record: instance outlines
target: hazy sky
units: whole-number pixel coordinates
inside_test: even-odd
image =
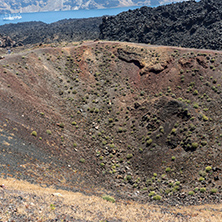
[[[176,2],[187,1],[189,0],[160,0],[160,4],[165,4],[173,2]],[[28,2],[32,0],[30,0],[21,0],[24,2]],[[12,0],[5,0],[5,2],[12,2]],[[146,0],[141,0],[141,2],[149,2]],[[127,1],[130,2],[130,0],[125,0],[125,1],[123,0],[123,2],[127,2]],[[43,1],[41,0],[35,0],[38,2]],[[106,2],[106,0],[103,1]],[[131,1],[134,2],[134,0]]]
[[[165,4],[169,3],[176,2],[189,1],[187,0],[161,0],[160,3],[161,4]]]

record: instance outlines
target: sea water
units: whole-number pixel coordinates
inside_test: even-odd
[[[0,25],[4,25],[5,24],[22,22],[39,21],[46,23],[52,23],[63,19],[82,18],[98,17],[106,15],[112,16],[110,15],[116,15],[124,11],[126,11],[131,10],[142,7],[137,6],[134,6],[130,7],[115,8],[105,9],[101,9],[81,10],[61,11],[38,12],[30,13],[21,13],[22,19],[18,20],[8,21],[3,21],[3,18],[8,16],[4,15],[0,15]]]

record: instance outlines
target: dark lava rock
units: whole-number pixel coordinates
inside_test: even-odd
[[[54,23],[48,24],[41,22],[26,22],[14,24],[7,24],[0,26],[0,33],[4,35],[9,36],[13,41],[17,42],[21,45],[32,44],[37,44],[57,42],[64,41],[78,41],[85,40],[94,39],[98,38],[99,34],[99,26],[103,20],[100,16],[95,18],[79,19],[67,19],[59,21]]]
[[[222,50],[222,38],[221,40],[222,24],[221,16],[222,10],[222,2],[219,0],[203,0],[199,2],[191,1],[185,1],[180,3],[165,5],[154,8],[146,7],[121,13],[116,16],[104,17],[102,25],[100,25],[100,39],[134,42],[151,44],[175,46],[180,46],[190,48],[205,48],[217,50]],[[200,59],[198,62],[203,63]]]
[[[4,36],[0,34],[0,47],[6,48],[7,47],[15,47],[16,45],[15,41],[14,41],[8,36]]]

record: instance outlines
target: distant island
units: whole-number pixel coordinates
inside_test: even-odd
[[[164,3],[169,3],[173,1],[169,0],[165,1],[159,0],[104,0],[49,0],[16,0],[18,1],[10,0],[2,0],[0,6],[0,14],[5,14],[27,12],[53,11],[77,10],[82,9],[93,9],[112,8],[119,7],[140,6],[144,6],[142,5],[151,6],[155,6]],[[177,0],[175,1],[179,1],[181,0]]]

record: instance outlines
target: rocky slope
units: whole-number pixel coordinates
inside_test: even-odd
[[[95,9],[106,8],[135,6],[150,5],[154,6],[159,4],[162,1],[158,0],[119,0],[84,0],[1,0],[0,9],[0,13],[4,13],[33,12],[44,11],[67,10],[90,9]],[[172,1],[168,1],[166,2],[170,2]]]
[[[97,39],[99,35],[99,26],[102,21],[102,17],[94,17],[96,18],[80,19],[71,19],[67,20],[67,19],[56,22],[51,24],[47,24],[42,22],[29,22],[14,24],[7,24],[0,27],[0,33],[5,36],[9,36],[9,37],[18,44],[28,45],[26,44],[49,43],[54,43],[64,41],[78,41],[92,39]]]
[[[13,40],[8,36],[4,36],[0,34],[0,47],[6,48],[7,47],[15,47],[16,46],[16,42],[15,41],[11,41]]]
[[[222,24],[221,16],[222,10],[222,2],[219,0],[202,0],[198,2],[191,1],[162,6],[155,8],[142,7],[142,8],[131,11],[120,13],[119,15],[112,17],[106,17],[103,19],[103,23],[100,27],[101,32],[100,37],[101,39],[137,42],[151,44],[164,45],[179,46],[193,48],[204,48],[222,50],[222,44],[221,40]]]
[[[114,195],[121,197],[144,201],[159,201],[171,204],[195,204],[212,202],[216,203],[221,201],[222,154],[221,149],[222,138],[221,123],[222,108],[221,91],[221,84],[222,56],[221,52],[213,51],[151,46],[141,44],[106,42],[85,42],[53,47],[41,46],[6,56],[0,62],[0,164],[2,175],[19,179],[24,179],[34,183],[51,185],[65,189],[95,192],[105,187]]]

